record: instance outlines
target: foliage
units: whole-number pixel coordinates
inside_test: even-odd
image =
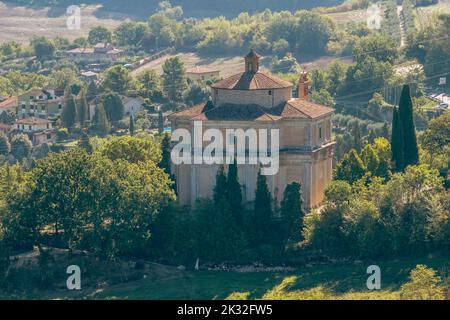
[[[11,140],[11,153],[14,157],[16,160],[21,161],[26,158],[29,158],[31,154],[32,144],[30,140],[27,135],[21,134],[17,135],[14,135]]]
[[[108,70],[105,75],[104,81],[102,82],[102,86],[104,90],[109,90],[118,94],[126,94],[128,90],[132,88],[132,78],[130,75],[129,70],[121,65],[116,65]]]
[[[95,45],[99,43],[107,43],[111,42],[112,38],[111,30],[110,32],[106,27],[100,26],[98,26],[93,28],[89,31],[88,40],[91,45]]]
[[[334,173],[334,179],[347,181],[351,184],[363,177],[367,169],[364,163],[361,159],[356,151],[353,149],[344,156],[342,160],[337,166]]]
[[[157,145],[153,140],[127,136],[123,136],[121,137],[115,137],[105,143],[100,150],[101,154],[113,161],[121,159],[132,163],[147,162],[159,163],[161,160],[161,152]]]
[[[418,265],[410,272],[410,281],[401,286],[401,298],[408,300],[440,300],[444,299],[444,289],[441,283],[441,279],[436,275],[436,271],[424,265]]]
[[[177,57],[173,58],[170,58],[166,60],[163,66],[163,90],[166,96],[172,101],[180,101],[182,97],[182,93],[186,88],[186,83],[185,68],[183,62]]]
[[[410,93],[410,89],[409,85],[404,85],[402,91],[399,104],[399,118],[403,132],[403,144],[404,164],[405,166],[417,164],[419,160],[418,149],[416,134],[413,117],[413,107]]]
[[[120,96],[115,92],[107,92],[102,98],[101,104],[103,105],[107,116],[109,121],[110,122],[114,124],[121,120],[122,120],[124,113],[124,108],[122,100]]]
[[[61,115],[61,122],[64,127],[70,130],[72,130],[76,122],[77,118],[77,108],[74,96],[67,89],[65,97],[65,102]]]

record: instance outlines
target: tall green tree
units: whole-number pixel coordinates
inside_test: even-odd
[[[403,129],[404,153],[404,163],[405,167],[409,165],[414,165],[419,162],[419,158],[417,140],[414,122],[413,117],[413,106],[410,91],[410,85],[404,85],[402,89],[399,105],[399,115]]]
[[[304,213],[302,207],[301,189],[301,185],[297,182],[292,182],[291,184],[287,185],[284,191],[283,198],[281,205],[280,211],[282,219],[283,219],[284,239],[286,241],[291,237],[296,240],[301,240],[301,232],[303,223],[303,219]]]
[[[393,115],[392,129],[391,138],[391,143],[392,161],[396,171],[403,171],[405,167],[404,158],[404,142],[403,129],[402,122],[399,115],[398,109],[394,106]]]
[[[93,121],[94,123],[94,131],[100,136],[106,136],[108,133],[110,129],[110,123],[109,121],[103,105],[104,104],[100,103],[96,105],[95,109],[95,113]]]
[[[99,93],[99,89],[95,81],[91,81],[93,82],[90,82],[87,88],[86,97],[87,101],[90,102],[94,100],[97,96]]]
[[[164,119],[163,115],[162,110],[159,110],[158,113],[158,132],[159,134],[163,134],[164,132]]]
[[[266,176],[262,175],[261,172],[258,172],[257,183],[256,187],[255,196],[254,207],[250,218],[248,222],[248,231],[251,241],[254,246],[259,246],[267,243],[270,238],[272,217],[273,216],[272,205],[272,200],[271,195],[268,188]]]
[[[223,165],[221,165],[218,170],[216,176],[216,183],[213,192],[213,198],[214,202],[216,205],[225,198],[226,201],[227,197],[227,180],[224,169]]]
[[[166,96],[172,101],[182,101],[182,95],[187,86],[187,84],[184,65],[180,58],[174,57],[166,60],[163,66],[163,90]]]
[[[0,154],[4,156],[8,156],[10,151],[10,149],[11,147],[7,137],[2,131],[0,134]]]
[[[167,174],[171,174],[171,141],[170,134],[166,133],[163,138],[161,144],[161,153],[162,157],[160,163],[159,162],[159,167],[163,169]]]
[[[129,122],[129,131],[131,136],[133,136],[135,133],[135,128],[134,119],[132,115],[130,115]]]
[[[239,182],[237,162],[235,156],[233,164],[230,164],[228,168],[228,173],[226,182],[227,186],[226,193],[227,200],[230,206],[231,211],[234,217],[236,222],[240,224],[243,220],[242,215],[242,193],[241,186]]]
[[[362,146],[361,132],[359,124],[359,121],[355,121],[351,130],[352,130],[352,137],[353,141],[352,145],[353,147],[358,153],[361,152]]]
[[[77,106],[78,107],[77,112],[77,119],[81,126],[84,127],[85,123],[88,119],[88,110],[89,108],[85,91],[83,88],[80,93],[79,98],[77,99],[79,102]]]
[[[109,121],[112,123],[116,123],[121,120],[122,120],[124,113],[124,107],[122,101],[120,97],[117,93],[113,92],[109,92],[103,96],[102,103],[105,109],[105,111]]]

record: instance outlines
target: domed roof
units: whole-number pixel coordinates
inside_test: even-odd
[[[259,63],[260,55],[252,48],[249,53],[244,57],[245,65],[245,72],[237,74],[211,85],[212,88],[217,89],[244,90],[265,90],[287,88],[293,87],[292,83],[278,78],[260,71],[259,70]]]

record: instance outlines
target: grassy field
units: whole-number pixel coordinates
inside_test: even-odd
[[[82,8],[81,17],[81,30],[69,30],[66,25],[66,8],[60,8],[56,7],[50,8],[34,8],[8,5],[0,1],[0,43],[12,40],[23,43],[27,43],[32,36],[45,36],[50,38],[54,38],[58,36],[65,37],[72,40],[78,37],[88,35],[90,28],[101,25],[110,28],[117,26],[126,17],[120,16],[98,18],[93,14],[98,7],[92,6],[86,6]]]
[[[154,299],[158,300],[173,299],[201,299],[205,300],[218,299],[400,299],[399,291],[402,284],[408,281],[409,271],[418,264],[424,264],[438,271],[449,262],[449,257],[440,255],[420,258],[408,258],[384,261],[337,263],[333,265],[319,265],[299,267],[292,272],[235,272],[213,271],[181,271],[175,268],[157,267],[147,270],[145,275],[141,276],[139,280],[108,286],[84,288],[83,291],[69,294],[65,291],[45,295],[44,297],[62,299]],[[381,269],[381,291],[370,291],[365,287],[368,276],[366,269],[371,264],[379,265]]]

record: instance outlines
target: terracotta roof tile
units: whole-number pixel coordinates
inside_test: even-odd
[[[291,117],[315,118],[328,114],[335,112],[333,108],[328,107],[311,102],[307,100],[299,99],[292,99],[286,102],[285,106],[281,115],[288,118]],[[297,116],[295,115],[297,111]]]
[[[255,104],[225,104],[218,107],[214,107],[211,102],[195,106],[169,115],[169,119],[173,119],[180,118],[185,119],[205,121],[209,120],[214,121],[276,121],[282,119],[302,118],[307,119],[314,119],[332,113],[334,109],[304,100],[296,99],[292,99],[273,108],[267,109]]]

